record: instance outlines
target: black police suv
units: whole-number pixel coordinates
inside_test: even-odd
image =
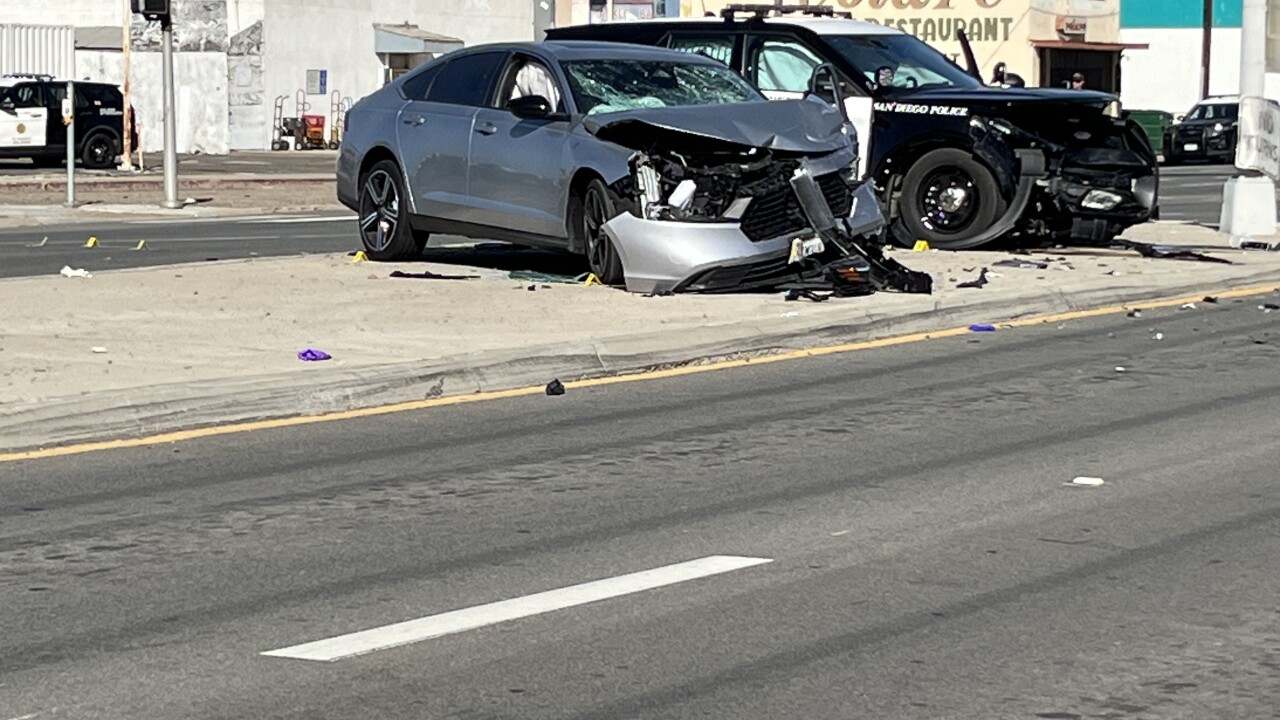
[[[66,82],[42,75],[8,75],[0,78],[0,158],[29,158],[40,167],[55,167],[65,161],[67,129],[62,116],[62,105],[66,95]],[[85,168],[104,169],[114,167],[123,150],[124,103],[122,93],[117,86],[105,83],[76,81],[74,85],[75,139],[75,156]],[[136,121],[132,133],[133,147],[137,147]]]
[[[1158,160],[1141,126],[1128,118],[1113,95],[1081,90],[985,86],[966,41],[967,70],[922,41],[895,28],[856,20],[821,6],[731,5],[718,17],[648,20],[556,28],[547,32],[548,40],[592,40],[657,45],[706,54],[732,66],[771,98],[795,98],[808,92],[817,66],[831,64],[840,81],[830,94],[842,101],[861,144],[860,175],[873,177],[895,240],[908,246],[922,239],[942,249],[975,248],[1012,234],[1046,236],[1068,241],[1106,242],[1128,227],[1157,217]]]

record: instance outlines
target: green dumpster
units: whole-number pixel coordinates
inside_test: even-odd
[[[1142,126],[1148,137],[1152,146],[1157,154],[1162,154],[1164,131],[1173,124],[1173,115],[1167,112],[1155,110],[1135,110],[1128,112],[1131,118]]]

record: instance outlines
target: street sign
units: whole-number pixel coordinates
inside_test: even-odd
[[[1259,97],[1243,97],[1240,102],[1238,131],[1239,135],[1235,163],[1238,168],[1260,172],[1275,180],[1280,180],[1280,104]]]

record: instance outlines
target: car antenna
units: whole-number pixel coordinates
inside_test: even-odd
[[[957,38],[960,42],[966,60],[967,68],[967,73],[977,80],[982,83],[983,79],[979,70],[976,58],[966,32],[962,29],[957,28],[956,31]]]

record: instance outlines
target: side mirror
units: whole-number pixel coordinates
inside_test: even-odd
[[[539,95],[527,95],[511,99],[506,105],[506,109],[522,119],[544,119],[550,117],[554,111],[548,99]]]
[[[1173,121],[1175,124],[1180,123],[1185,119],[1186,115],[1184,114],[1175,114],[1173,117]]]
[[[829,103],[835,105],[848,122],[844,98],[836,70],[830,63],[823,63],[814,68],[809,81],[808,94],[820,98]]]

